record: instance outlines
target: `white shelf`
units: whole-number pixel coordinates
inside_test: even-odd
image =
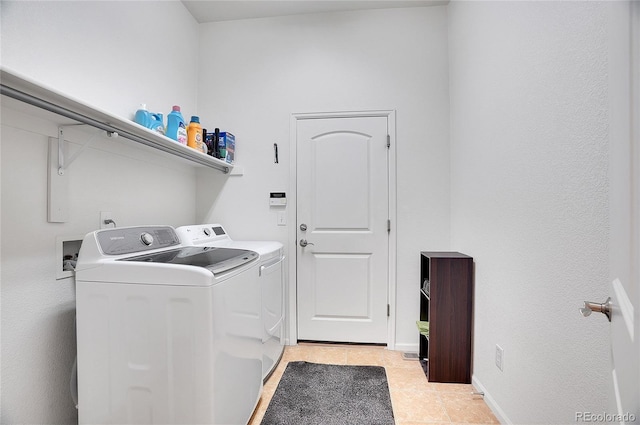
[[[161,151],[190,161],[195,165],[205,166],[216,169],[224,173],[228,173],[233,169],[233,165],[178,143],[167,137],[141,126],[134,122],[117,116],[99,109],[47,87],[0,67],[0,94],[7,96],[68,118],[103,130],[110,134],[115,133],[120,137],[157,149]]]

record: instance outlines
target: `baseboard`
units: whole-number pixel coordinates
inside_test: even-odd
[[[500,423],[501,424],[509,425],[513,425],[513,422],[511,422],[505,413],[500,407],[490,394],[474,374],[472,377],[472,383],[475,388],[480,392],[485,393],[483,397],[485,402],[494,414]]]
[[[396,343],[394,347],[394,351],[408,352],[412,352],[417,353],[419,350],[419,344],[406,344]]]

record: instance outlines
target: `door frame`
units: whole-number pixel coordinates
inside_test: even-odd
[[[619,257],[618,251],[613,250],[614,241],[610,241],[610,274],[607,289],[614,299],[613,312],[610,328],[611,369],[607,391],[609,396],[608,414],[617,416],[616,423],[626,423],[625,417],[631,413],[637,415],[638,411],[629,412],[622,409],[639,406],[622,406],[620,389],[626,390],[626,385],[619,386],[620,376],[628,379],[629,370],[616,369],[614,347],[614,333],[619,332],[613,325],[628,330],[632,350],[638,350],[638,330],[640,326],[638,315],[633,313],[640,305],[640,264],[638,257],[640,250],[640,231],[638,217],[640,210],[640,118],[637,114],[640,110],[640,43],[637,38],[640,34],[640,5],[636,0],[610,3],[609,25],[617,30],[612,32],[609,42],[609,79],[610,167],[628,168],[631,181],[627,193],[630,197],[627,204],[617,207],[627,209],[630,217],[629,256],[618,268],[628,266],[628,275],[618,276],[611,265],[613,256]],[[618,278],[629,280],[629,286],[625,289]],[[631,143],[622,150],[619,144]],[[631,378],[632,382],[637,382],[638,375]],[[616,365],[620,367],[626,363],[620,362]],[[625,157],[629,151],[630,157]],[[623,165],[618,162],[622,159]],[[632,356],[638,355],[635,351]]]
[[[388,151],[388,165],[387,174],[389,191],[388,192],[389,218],[391,222],[388,242],[389,246],[388,283],[387,295],[390,308],[387,324],[387,349],[391,350],[395,349],[396,299],[396,248],[397,244],[396,195],[396,135],[395,110],[372,110],[366,111],[311,112],[301,113],[292,113],[290,120],[290,179],[287,214],[287,220],[289,224],[287,249],[289,253],[288,272],[287,323],[287,328],[285,341],[286,345],[297,345],[297,339],[297,180],[297,125],[299,121],[314,119],[365,117],[383,117],[387,118],[390,147]]]

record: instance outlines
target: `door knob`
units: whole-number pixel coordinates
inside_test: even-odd
[[[597,312],[602,313],[606,315],[608,320],[611,321],[611,314],[612,304],[611,299],[609,296],[603,304],[585,301],[584,302],[584,307],[579,309],[582,314],[585,317],[589,316],[593,311]]]
[[[315,245],[312,243],[308,243],[306,239],[301,239],[299,243],[301,247],[306,247],[308,245]]]

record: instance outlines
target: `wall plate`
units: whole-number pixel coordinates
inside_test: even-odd
[[[64,270],[64,256],[70,255],[73,256],[80,252],[79,251],[85,235],[78,235],[74,236],[60,236],[56,237],[56,280],[60,280],[70,278],[74,276],[74,270]]]

